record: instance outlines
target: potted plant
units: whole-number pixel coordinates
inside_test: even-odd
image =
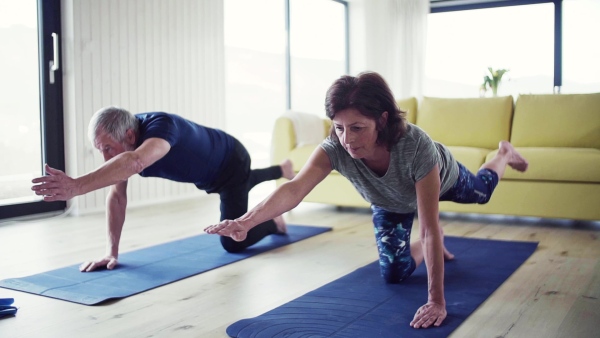
[[[502,69],[494,70],[490,67],[488,67],[489,75],[484,75],[484,81],[480,88],[482,95],[483,96],[488,89],[491,89],[494,97],[498,96],[497,95],[497,91],[501,81],[502,77],[505,73],[510,71],[506,69]]]

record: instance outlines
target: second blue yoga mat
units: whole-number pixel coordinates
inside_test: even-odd
[[[26,277],[1,280],[0,287],[21,291],[88,305],[94,305],[106,300],[126,297],[241,260],[266,251],[308,238],[331,230],[331,228],[323,227],[288,225],[288,234],[268,236],[242,253],[227,253],[221,246],[218,235],[200,235],[121,254],[119,258],[119,265],[113,270],[102,270],[86,273],[79,272],[79,264]]]
[[[445,243],[449,250],[456,255],[456,259],[445,264],[445,293],[448,316],[441,326],[424,329],[413,329],[409,324],[418,308],[427,302],[427,274],[423,263],[412,276],[400,284],[385,284],[380,275],[378,262],[372,263],[277,308],[254,318],[241,320],[229,326],[226,331],[230,337],[242,338],[305,337],[341,337],[345,338],[386,337],[447,337],[517,269],[527,260],[537,247],[537,243],[446,237]]]

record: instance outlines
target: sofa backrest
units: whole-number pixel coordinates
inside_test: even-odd
[[[531,95],[520,95],[516,102],[512,128],[511,144],[520,147],[564,147],[595,148],[600,149],[600,93],[592,94],[561,94]]]
[[[416,98],[414,97],[410,97],[412,98],[400,99],[396,101],[398,106],[401,111],[406,112],[406,115],[407,121],[413,124],[416,124],[417,108],[418,102]]]
[[[496,149],[500,140],[508,140],[510,136],[510,127],[513,109],[513,96],[490,98],[443,98],[423,97],[417,115],[416,124],[430,135],[434,140],[449,146],[465,146],[490,149]]]

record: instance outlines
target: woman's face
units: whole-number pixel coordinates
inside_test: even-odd
[[[350,155],[353,159],[369,159],[375,155],[375,149],[382,147],[376,143],[378,134],[375,120],[369,118],[361,114],[357,109],[349,108],[336,113],[332,121],[338,138],[343,147]]]

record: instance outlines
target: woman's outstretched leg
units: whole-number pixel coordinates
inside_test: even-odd
[[[503,177],[507,165],[516,170],[522,172],[526,171],[528,167],[528,161],[517,152],[510,142],[506,141],[501,141],[499,144],[499,149],[497,155],[491,160],[487,162],[482,165],[481,169],[487,169],[492,170],[497,173],[499,180]]]

